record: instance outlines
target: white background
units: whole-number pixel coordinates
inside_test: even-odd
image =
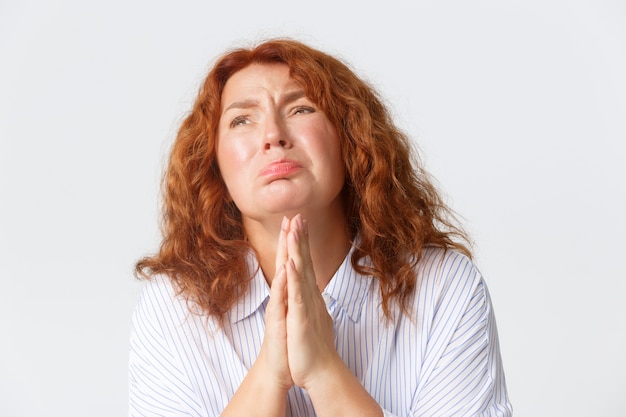
[[[360,1],[188,1],[0,1],[0,416],[125,416],[127,397],[126,369],[129,322],[140,286],[131,275],[135,260],[158,247],[158,183],[170,143],[215,55],[227,48],[271,36],[291,36],[343,58],[386,97],[400,125],[418,142],[427,166],[475,239],[478,265],[486,277],[496,309],[508,385],[516,416],[626,416],[626,198],[625,194],[626,86],[626,2],[620,1],[565,0],[376,2],[376,7]]]

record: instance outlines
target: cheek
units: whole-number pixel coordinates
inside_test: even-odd
[[[217,153],[217,162],[224,182],[231,193],[237,193],[238,184],[244,184],[248,182],[246,173],[250,165],[250,157],[245,147],[233,142],[220,146],[218,144]]]
[[[217,152],[217,156],[218,164],[223,172],[227,171],[231,171],[236,167],[240,165],[240,159],[243,154],[234,143],[230,142],[231,143],[218,145]]]
[[[318,143],[318,153],[325,156],[329,165],[334,171],[340,168],[343,173],[343,165],[344,165],[339,137],[334,129],[327,129],[323,132],[321,134],[324,139]]]

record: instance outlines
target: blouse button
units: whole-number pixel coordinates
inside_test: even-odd
[[[322,296],[327,307],[331,304],[332,299],[330,295],[326,293],[322,293]]]

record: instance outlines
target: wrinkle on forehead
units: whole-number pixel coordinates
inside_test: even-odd
[[[249,109],[260,105],[260,100],[254,90],[267,90],[268,95],[272,96],[274,101],[280,106],[307,96],[303,88],[291,77],[289,68],[283,64],[253,64],[244,68],[232,75],[226,83],[222,93],[222,115],[231,109]],[[225,96],[232,95],[232,88],[237,89],[237,93],[241,98],[235,97],[233,102],[229,104],[224,100]],[[240,94],[241,90],[251,89],[250,97],[246,97],[246,93]],[[236,88],[232,85],[237,83]],[[278,70],[283,70],[281,74]],[[243,76],[243,80],[239,79]]]

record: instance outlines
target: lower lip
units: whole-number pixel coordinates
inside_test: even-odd
[[[271,180],[276,179],[284,178],[300,170],[300,166],[294,163],[285,162],[278,163],[272,164],[262,170],[260,175]]]

